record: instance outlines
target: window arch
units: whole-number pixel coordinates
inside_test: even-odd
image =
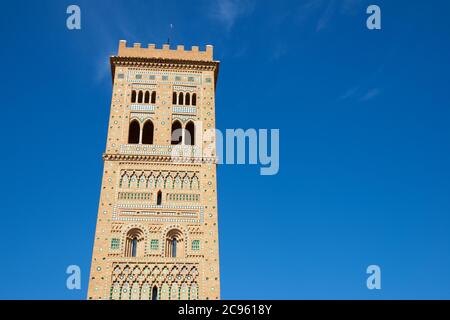
[[[128,257],[138,257],[143,255],[144,247],[144,235],[142,230],[137,228],[132,228],[134,229],[129,230],[127,234],[126,233],[125,250],[125,256]]]
[[[186,124],[185,131],[185,144],[188,145],[195,145],[195,126],[193,122],[191,121],[190,121]]]
[[[162,203],[162,192],[159,190],[157,194],[157,205],[161,205]]]
[[[174,105],[178,104],[177,103],[177,93],[175,92],[173,92],[172,103]]]
[[[151,120],[147,120],[149,121],[146,121],[143,127],[142,138],[142,143],[145,144],[153,144],[154,132],[154,126],[152,121]]]
[[[178,103],[179,105],[183,105],[184,98],[183,93],[184,92],[180,92],[178,98]]]
[[[196,103],[197,97],[196,93],[193,93],[192,96],[192,105],[195,106],[196,106]]]
[[[136,120],[132,120],[129,126],[128,141],[129,144],[137,144],[139,143],[140,135],[140,125],[138,121]]]
[[[150,92],[148,91],[145,92],[144,103],[148,104],[150,101]]]
[[[183,257],[184,253],[183,237],[183,233],[178,229],[172,229],[167,233],[166,237],[165,256],[168,257]]]
[[[139,91],[138,96],[138,101],[136,102],[141,103],[143,102],[143,91]]]
[[[132,90],[131,97],[131,102],[134,103],[136,102],[136,91],[134,90]]]
[[[186,106],[190,105],[190,94],[188,93],[186,93],[185,98],[185,105],[188,105]]]
[[[151,95],[151,102],[152,104],[156,103],[156,91],[153,91]]]
[[[177,120],[176,120],[172,123],[171,136],[171,143],[172,145],[176,145],[181,144],[182,140],[182,128],[181,123]]]

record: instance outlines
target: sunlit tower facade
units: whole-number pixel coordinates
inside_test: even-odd
[[[175,300],[220,299],[217,192],[216,176],[215,135],[211,133],[215,127],[215,90],[220,62],[213,60],[213,47],[208,45],[204,51],[195,46],[188,50],[181,46],[170,48],[168,44],[156,49],[155,44],[144,47],[137,43],[128,48],[126,41],[120,41],[117,55],[110,57],[113,85],[106,149],[103,155],[104,166],[87,299],[148,300]]]

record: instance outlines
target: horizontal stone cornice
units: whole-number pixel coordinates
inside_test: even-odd
[[[187,60],[175,59],[153,58],[135,57],[115,56],[111,56],[110,59],[112,75],[114,80],[116,66],[146,68],[170,69],[177,70],[183,69],[187,70],[208,71],[214,71],[214,79],[216,83],[219,67],[219,61],[207,61]]]
[[[137,155],[117,154],[113,154],[103,153],[103,160],[108,161],[128,161],[147,162],[170,163],[206,163],[215,164],[217,163],[217,159],[213,157],[178,157],[174,156],[148,155]]]

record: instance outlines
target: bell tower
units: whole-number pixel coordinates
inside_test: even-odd
[[[104,167],[89,282],[88,299],[190,300],[197,299],[220,299],[219,255],[215,144],[215,88],[220,62],[213,60],[213,47],[208,45],[204,51],[195,46],[187,51],[182,45],[173,49],[166,45],[157,49],[154,44],[144,48],[137,42],[130,48],[123,39],[119,44],[118,54],[110,58],[113,83],[113,88],[106,148],[103,155]]]

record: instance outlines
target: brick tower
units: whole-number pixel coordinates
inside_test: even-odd
[[[106,150],[103,155],[104,167],[88,291],[88,299],[123,299],[160,300],[220,299],[217,202],[215,146],[215,136],[211,132],[215,126],[215,87],[220,63],[213,60],[213,47],[207,45],[205,52],[196,47],[186,51],[182,45],[173,50],[167,44],[160,48],[150,45],[144,49],[138,42],[129,48],[123,39],[119,45],[118,54],[110,58],[113,86]]]

